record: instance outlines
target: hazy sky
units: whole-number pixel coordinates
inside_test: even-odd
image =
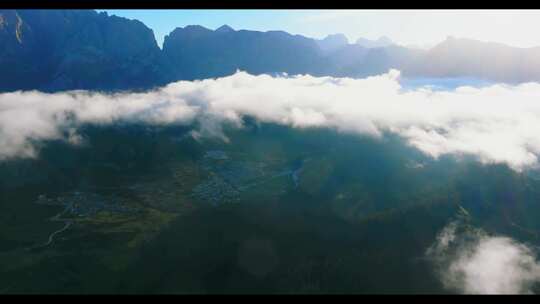
[[[181,27],[192,24],[198,24],[213,29],[225,24],[237,29],[262,30],[283,30],[295,34],[300,34],[316,38],[322,38],[328,34],[343,33],[353,42],[360,37],[375,39],[384,35],[401,44],[406,45],[428,46],[439,42],[450,36],[498,42],[520,47],[540,46],[540,36],[535,32],[540,26],[540,10],[105,10],[111,14],[139,20],[154,30],[158,44],[162,45],[163,37],[176,27]]]

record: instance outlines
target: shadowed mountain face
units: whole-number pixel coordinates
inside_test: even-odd
[[[28,90],[57,91],[76,89],[87,89],[108,91],[123,90],[144,90],[178,80],[190,80],[226,76],[240,70],[253,74],[269,73],[308,74],[316,76],[362,77],[384,73],[393,68],[401,70],[405,77],[473,77],[492,81],[513,82],[540,81],[540,48],[521,49],[494,43],[488,43],[464,39],[449,39],[427,51],[397,46],[385,37],[375,41],[362,39],[351,45],[343,34],[330,35],[321,41],[280,31],[261,32],[257,31],[237,30],[225,25],[214,31],[197,25],[177,28],[166,36],[162,50],[157,46],[152,30],[140,22],[89,10],[0,10],[0,69],[4,72],[0,76],[0,91]]]
[[[87,10],[26,10],[10,11],[0,11],[0,31],[2,38],[0,42],[0,65],[3,71],[10,71],[0,76],[0,90],[35,89],[54,91],[69,89],[101,89],[106,90],[144,88],[163,83],[167,72],[152,31],[140,22]]]
[[[35,60],[31,60],[32,56],[32,51],[37,49],[36,38],[31,28],[21,18],[15,11],[9,11],[0,11],[0,66],[4,72],[0,74],[0,90],[9,90],[13,88],[30,88],[34,87],[41,81],[39,69],[34,63]]]
[[[230,75],[239,69],[254,74],[268,73],[311,74],[319,75],[324,73],[328,66],[327,60],[322,56],[319,48],[314,40],[298,35],[294,36],[282,31],[259,32],[242,30],[235,31],[229,27],[222,27],[215,31],[210,30],[203,27],[194,25],[176,29],[164,38],[163,53],[175,67],[176,72],[175,76],[179,79],[197,79]]]

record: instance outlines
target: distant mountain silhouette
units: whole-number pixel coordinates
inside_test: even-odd
[[[365,38],[361,38],[357,39],[356,44],[357,44],[366,48],[377,48],[386,47],[390,46],[394,44],[388,37],[384,36],[382,37],[381,37],[376,40],[370,40]]]
[[[540,47],[528,48],[517,48],[498,43],[477,41],[470,39],[461,39],[449,37],[446,40],[428,50],[424,56],[414,64],[407,69],[406,74],[413,76],[440,77],[453,77],[470,76],[494,81],[509,82],[515,82],[540,81]]]
[[[270,73],[277,73],[302,74],[306,73],[319,75],[323,73],[328,65],[325,58],[321,57],[321,51],[316,42],[312,39],[297,35],[292,35],[282,31],[272,31],[264,32],[241,30],[235,31],[231,28],[221,27],[215,31],[196,25],[192,25],[182,28],[177,28],[164,38],[163,54],[174,66],[176,70],[175,77],[179,79],[197,79],[223,76],[231,74],[238,70],[243,70],[253,74]]]
[[[222,26],[216,29],[215,32],[233,32],[234,30],[234,29],[227,25],[222,25]]]
[[[0,10],[0,91],[29,90],[57,91],[76,89],[88,89],[109,91],[120,90],[143,90],[178,80],[190,80],[225,76],[241,70],[254,74],[269,73],[308,74],[319,76],[363,77],[387,72],[391,68],[400,69],[405,76],[416,77],[475,77],[488,80],[508,82],[540,81],[540,48],[516,48],[496,43],[483,42],[467,39],[450,38],[428,50],[412,49],[393,44],[390,39],[383,37],[374,41],[361,39],[352,45],[343,34],[335,34],[319,40],[280,31],[261,31],[235,30],[226,24],[213,31],[197,24],[175,29],[165,37],[162,51],[157,45],[153,32],[141,22],[88,10]]]
[[[338,76],[345,77],[366,77],[372,75],[376,75],[388,72],[391,69],[397,69],[401,71],[408,71],[412,65],[422,61],[422,58],[425,52],[421,50],[407,48],[395,45],[392,45],[387,47],[371,48],[367,49],[362,57],[359,61],[349,63],[343,66],[339,71]]]
[[[334,35],[329,35],[325,38],[321,40],[317,40],[317,43],[319,47],[323,53],[329,53],[347,46],[349,42],[345,35],[341,34],[332,34]]]

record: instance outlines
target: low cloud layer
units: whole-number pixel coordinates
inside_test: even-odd
[[[466,294],[523,294],[532,293],[532,286],[540,283],[540,264],[535,258],[536,254],[531,248],[508,237],[494,236],[487,235],[484,231],[464,226],[457,222],[453,222],[443,229],[438,236],[436,242],[428,249],[427,254],[435,263],[440,278],[443,284],[447,289]]]
[[[62,139],[77,143],[77,127],[83,124],[113,124],[119,122],[139,122],[156,125],[200,123],[202,133],[219,133],[220,126],[225,122],[240,125],[242,115],[251,115],[263,121],[288,125],[299,128],[314,127],[329,127],[344,131],[378,137],[387,132],[399,134],[411,145],[435,158],[445,154],[472,154],[485,163],[506,163],[517,170],[537,164],[540,149],[540,84],[530,83],[516,86],[496,85],[481,88],[463,87],[447,91],[435,91],[425,88],[403,90],[399,82],[399,71],[391,70],[388,74],[362,79],[302,76],[288,77],[255,76],[240,72],[228,77],[191,82],[181,81],[147,93],[103,94],[80,91],[52,94],[46,94],[34,91],[0,94],[0,160],[15,157],[37,157],[36,143],[50,139]]]

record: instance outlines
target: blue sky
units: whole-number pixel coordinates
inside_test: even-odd
[[[367,10],[199,10],[105,10],[110,14],[140,20],[153,30],[160,46],[165,35],[175,28],[197,23],[212,30],[226,23],[235,29],[265,30],[282,30],[315,38],[322,38],[329,34],[344,33],[352,42],[361,37],[372,39],[387,36],[399,44],[426,47],[433,45],[451,36],[498,42],[520,47],[540,46],[540,35],[534,34],[540,26],[540,10]]]
[[[141,21],[154,30],[157,42],[161,46],[164,36],[171,32],[175,28],[195,24],[201,25],[211,29],[217,28],[224,24],[227,24],[235,29],[243,29],[267,31],[268,30],[285,30],[290,29],[296,18],[309,15],[309,12],[298,12],[271,10],[204,10],[201,9],[197,10],[104,10],[111,14]]]

